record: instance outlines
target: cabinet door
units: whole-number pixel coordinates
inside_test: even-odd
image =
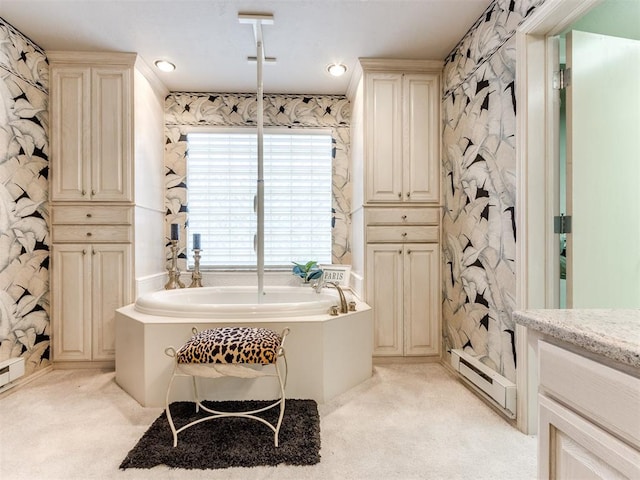
[[[91,166],[91,199],[97,201],[132,201],[132,84],[130,67],[92,68],[92,143]]]
[[[403,200],[407,202],[439,202],[440,173],[439,143],[440,145],[439,110],[440,95],[439,88],[439,76],[435,74],[404,74],[403,79],[403,119]]]
[[[107,245],[95,244],[92,248],[92,295],[93,299],[91,316],[92,320],[92,342],[93,360],[111,360],[115,358],[115,310],[130,303],[132,299],[131,276],[130,272],[131,258],[131,246],[127,244],[111,244]]]
[[[640,479],[640,452],[600,428],[562,405],[543,395],[539,395],[538,470],[538,478],[551,479],[578,479],[582,480],[599,479]]]
[[[403,355],[402,295],[403,283],[403,248],[402,244],[367,244],[366,302],[373,308],[374,328],[374,355]]]
[[[56,201],[88,200],[90,191],[90,175],[89,160],[91,152],[90,141],[91,120],[90,115],[90,86],[91,77],[89,68],[77,67],[53,67],[51,71],[51,168],[50,172],[51,184],[50,199]]]
[[[91,283],[90,246],[78,244],[58,245],[54,244],[52,248],[52,276],[51,281],[52,303],[53,355],[53,361],[84,360],[91,360]]]
[[[406,244],[404,248],[404,289],[403,296],[404,306],[403,310],[404,324],[404,355],[438,355],[440,351],[439,310],[439,246],[435,244]]]
[[[371,73],[366,75],[365,92],[365,156],[367,165],[366,170],[366,201],[372,201],[397,202],[402,200],[402,117],[401,112],[402,104],[402,76],[398,74]]]

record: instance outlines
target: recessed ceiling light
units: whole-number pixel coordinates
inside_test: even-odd
[[[327,67],[328,72],[332,75],[338,77],[342,75],[346,72],[347,68],[345,65],[341,64],[332,64]]]
[[[155,66],[160,70],[164,72],[169,72],[174,71],[176,67],[175,66],[174,64],[168,61],[164,60],[159,60],[155,61]]]

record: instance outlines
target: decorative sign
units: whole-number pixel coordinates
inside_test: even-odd
[[[336,283],[342,287],[349,287],[349,284],[351,267],[352,266],[348,265],[332,264],[334,265],[320,265],[320,268],[324,271],[323,278],[324,282],[332,282]]]

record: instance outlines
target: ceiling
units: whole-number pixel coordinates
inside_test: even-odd
[[[23,0],[0,0],[0,16],[45,50],[106,50],[136,52],[151,66],[156,59],[167,59],[177,66],[175,72],[157,74],[170,91],[246,93],[257,91],[256,63],[246,59],[257,54],[252,26],[238,23],[238,13],[273,14],[274,24],[262,26],[265,54],[278,60],[273,64],[265,64],[263,79],[265,93],[344,94],[358,57],[397,58],[443,60],[492,1],[490,0]],[[347,65],[347,74],[339,78],[331,77],[325,69],[332,61]]]

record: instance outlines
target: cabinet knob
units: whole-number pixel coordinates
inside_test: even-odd
[[[87,218],[91,218],[92,216],[92,214],[91,213],[87,213],[86,216]]]
[[[407,236],[407,233],[405,232],[404,231],[401,235],[403,238]]]
[[[91,232],[87,232],[86,235],[87,237],[91,237],[92,235],[92,233]]]
[[[83,189],[81,192],[81,196],[82,194],[83,198],[86,194],[86,190]]]
[[[96,251],[92,248],[92,255],[96,255]]]
[[[83,249],[82,251],[83,255],[86,255],[86,249]]]
[[[402,250],[400,250],[402,249],[398,250],[398,254],[402,254]]]
[[[407,215],[402,215],[401,219],[404,221],[406,221],[407,217]]]
[[[410,193],[409,191],[406,195],[407,198],[410,198]]]
[[[400,191],[398,194],[398,198],[402,198],[402,194]]]
[[[91,196],[95,196],[95,190],[92,189],[91,192]]]
[[[407,254],[411,254],[411,250],[409,249],[407,252]]]

